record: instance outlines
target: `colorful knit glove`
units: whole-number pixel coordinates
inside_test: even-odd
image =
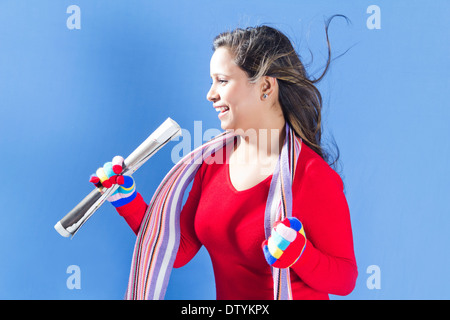
[[[123,169],[124,159],[120,155],[113,158],[112,162],[105,163],[104,166],[98,169],[95,174],[91,175],[90,180],[96,187],[102,186],[105,188],[111,188],[115,183],[121,186],[109,197],[107,199],[115,208],[120,207],[132,201],[137,196],[134,179],[130,176],[125,175],[121,175]]]
[[[267,263],[272,266],[278,268],[287,268],[294,264],[299,259],[302,254],[306,244],[306,238],[302,223],[297,218],[293,217],[276,222],[273,227],[269,238],[262,243],[263,250]]]

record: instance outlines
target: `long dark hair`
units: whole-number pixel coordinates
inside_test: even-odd
[[[235,63],[246,72],[251,82],[257,81],[261,76],[268,76],[277,78],[279,89],[279,99],[285,119],[298,136],[314,151],[332,166],[335,166],[339,158],[339,150],[335,144],[336,152],[335,159],[330,159],[330,155],[326,152],[321,143],[322,137],[322,96],[315,84],[323,79],[328,70],[331,60],[331,49],[328,34],[328,28],[332,19],[337,16],[346,17],[339,15],[334,15],[325,22],[325,30],[328,49],[328,58],[323,72],[317,79],[311,79],[308,75],[302,62],[288,37],[280,31],[272,27],[265,25],[255,27],[241,28],[219,34],[213,41],[213,51],[222,46],[229,49],[233,56]]]

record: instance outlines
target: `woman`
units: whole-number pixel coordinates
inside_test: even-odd
[[[293,299],[329,299],[328,294],[347,295],[353,290],[357,276],[349,211],[340,177],[327,162],[327,155],[321,147],[321,97],[314,82],[308,78],[304,68],[289,39],[279,31],[266,25],[254,28],[239,29],[221,34],[214,39],[214,51],[210,63],[212,82],[207,98],[218,112],[222,130],[235,133],[232,143],[219,150],[227,151],[212,155],[215,161],[204,161],[196,173],[189,196],[181,211],[179,247],[174,264],[175,268],[181,267],[190,261],[203,245],[211,256],[215,276],[217,299],[274,299],[274,270],[288,270],[289,290]],[[301,146],[292,179],[292,214],[270,226],[271,233],[265,232],[265,212],[272,180],[282,149],[291,131]],[[135,188],[133,178],[120,176],[121,162],[120,156],[98,170],[92,182],[109,187],[114,182],[122,185],[110,200],[137,235],[148,206]]]

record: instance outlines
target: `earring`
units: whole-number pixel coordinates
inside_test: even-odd
[[[267,99],[268,95],[264,93],[263,96],[264,99]]]

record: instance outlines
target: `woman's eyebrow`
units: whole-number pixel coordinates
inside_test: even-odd
[[[229,77],[229,75],[222,73],[215,73],[211,74],[211,78],[212,77],[222,76]]]

